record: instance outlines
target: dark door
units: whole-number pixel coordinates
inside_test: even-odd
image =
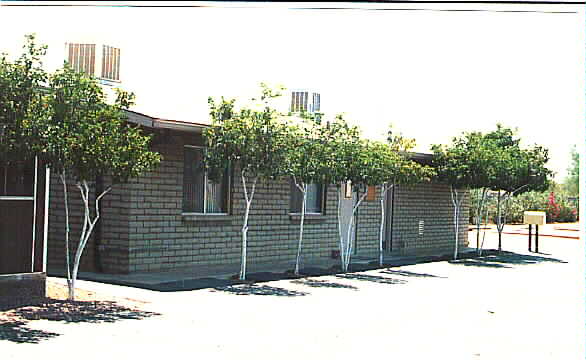
[[[32,237],[33,215],[33,201],[21,200],[14,201],[0,200],[0,274],[15,273],[22,273],[31,272],[32,256]]]
[[[45,171],[39,167],[35,172],[35,161],[0,167],[0,274],[15,273],[23,273],[42,270],[44,222],[44,209]],[[35,269],[31,268],[35,257]]]

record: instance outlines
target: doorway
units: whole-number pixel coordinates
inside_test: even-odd
[[[45,214],[46,210],[46,182],[47,178],[45,168],[40,166],[36,160],[15,163],[0,166],[0,274],[9,274],[39,272],[44,272],[44,249],[46,222]]]
[[[341,185],[342,196],[340,203],[340,221],[342,229],[342,234],[346,242],[347,238],[347,231],[350,221],[352,218],[352,210],[357,198],[356,192],[352,190],[352,186],[351,182],[347,182]],[[353,250],[353,255],[357,253],[356,234],[356,227],[355,228],[351,235],[352,246]],[[355,222],[353,226],[356,226]]]

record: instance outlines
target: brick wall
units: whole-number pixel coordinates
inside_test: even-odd
[[[240,263],[241,249],[241,229],[245,206],[244,194],[240,176],[235,172],[231,194],[232,206],[230,214],[226,216],[204,216],[182,215],[183,161],[183,145],[190,140],[177,136],[155,148],[166,159],[157,170],[140,178],[139,182],[130,184],[131,204],[129,214],[130,271],[148,271],[171,270],[194,265],[234,265]],[[291,263],[295,260],[299,228],[298,218],[289,215],[290,184],[285,180],[269,182],[261,181],[257,185],[249,216],[247,262],[251,265],[276,262]],[[325,215],[316,217],[306,217],[302,253],[305,264],[328,261],[332,250],[337,249],[337,223],[336,212],[337,206],[336,187],[328,187]]]
[[[412,186],[396,186],[394,197],[394,212],[392,228],[392,251],[399,254],[419,254],[424,255],[441,252],[449,253],[454,250],[455,240],[455,233],[453,217],[453,208],[449,186],[440,184],[421,184]],[[463,202],[460,218],[459,243],[460,248],[468,245],[468,218],[469,196],[465,195]],[[420,234],[420,221],[423,221],[423,230]]]
[[[95,229],[87,243],[80,261],[80,271],[100,271],[115,273],[123,273],[128,272],[128,211],[130,195],[128,191],[129,184],[116,184],[112,189],[100,202],[102,210],[99,222],[96,227],[101,226],[102,232],[99,244],[99,257],[96,256],[97,249],[95,235],[98,229]],[[58,175],[51,172],[48,247],[48,254],[47,265],[49,273],[58,274],[65,274],[65,231],[66,227],[63,185]],[[71,264],[72,264],[78,246],[83,223],[83,204],[79,190],[72,179],[68,179],[67,183],[70,233],[69,233]],[[90,189],[90,209],[92,220],[95,216],[95,187],[93,183]],[[104,188],[111,184],[105,179]]]
[[[231,207],[229,215],[182,215],[184,144],[201,145],[201,138],[194,135],[182,135],[178,133],[158,134],[154,149],[162,154],[163,160],[159,168],[123,185],[117,185],[102,199],[102,233],[98,247],[91,238],[82,259],[82,270],[115,273],[174,270],[183,268],[225,266],[237,268],[240,263],[241,249],[241,228],[245,206],[244,195],[239,173],[235,172],[231,192]],[[453,251],[454,238],[452,205],[448,186],[435,184],[410,187],[398,186],[395,190],[392,249],[395,254],[423,254]],[[295,261],[299,230],[299,217],[289,215],[290,183],[286,180],[268,182],[259,181],[250,212],[248,238],[248,262],[250,266],[279,263],[280,268],[291,268]],[[330,185],[327,189],[324,215],[307,217],[305,223],[302,255],[304,265],[339,263],[330,258],[332,250],[338,250],[337,187]],[[53,176],[51,186],[49,252],[49,270],[64,269],[64,219],[62,187],[58,177]],[[376,188],[375,201],[364,201],[358,211],[356,254],[371,256],[377,255],[380,218],[380,188]],[[78,189],[70,184],[71,240],[75,247],[81,227],[81,202]],[[419,235],[419,220],[425,221],[424,233]],[[467,212],[463,211],[461,224],[467,224]],[[460,244],[465,247],[468,238],[461,235]],[[466,226],[460,232],[464,236]]]

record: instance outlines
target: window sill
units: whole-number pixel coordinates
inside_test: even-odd
[[[231,221],[237,218],[235,216],[227,214],[214,214],[194,213],[181,213],[183,221],[195,221],[199,222],[210,221]]]
[[[309,214],[305,214],[305,218],[304,221],[324,221],[328,218],[325,214],[321,213],[307,213]],[[300,222],[301,218],[301,214],[299,213],[288,213],[289,217],[291,221],[296,222]]]

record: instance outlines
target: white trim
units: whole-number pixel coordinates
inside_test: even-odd
[[[174,130],[181,131],[199,133],[201,133],[203,128],[206,128],[210,126],[199,125],[197,124],[179,123],[173,122],[160,119],[153,119],[153,128],[157,128]]]
[[[34,200],[34,197],[32,196],[0,196],[0,201],[17,201],[26,200],[31,201],[29,200]]]
[[[230,214],[226,213],[207,213],[189,212],[182,212],[181,215],[184,216],[190,216],[194,215],[201,216],[226,216]]]
[[[44,214],[44,226],[43,235],[44,239],[43,248],[43,272],[47,272],[47,265],[48,243],[48,236],[49,214],[49,201],[50,179],[50,168],[46,166],[45,177],[45,200],[44,209],[45,207]]]
[[[35,157],[34,164],[34,177],[33,200],[33,213],[32,236],[31,259],[31,272],[34,272],[35,260],[36,233],[37,203],[38,176],[38,157]]]
[[[307,212],[306,211],[305,216],[311,216],[324,215],[324,213],[322,212]],[[289,212],[288,215],[291,216],[301,216],[301,212]]]

